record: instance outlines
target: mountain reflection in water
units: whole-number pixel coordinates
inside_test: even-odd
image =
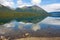
[[[27,32],[30,33],[30,35],[34,35],[34,36],[42,36],[43,35],[43,36],[60,36],[59,34],[60,34],[60,31],[59,31],[60,30],[60,17],[53,17],[53,16],[46,17],[45,19],[38,23],[35,24],[33,23],[18,22],[16,20],[14,20],[9,23],[7,23],[2,25],[0,25],[0,34],[8,33],[9,32],[9,33],[13,33],[14,34],[13,32],[10,31],[13,31],[17,33],[17,31],[18,31],[19,33],[24,33],[24,32]],[[16,30],[18,30],[16,31]]]

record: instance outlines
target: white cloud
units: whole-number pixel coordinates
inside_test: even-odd
[[[48,12],[60,11],[60,4],[48,4],[50,5],[45,5],[41,7],[46,10]]]
[[[26,6],[38,5],[41,3],[41,0],[31,0],[30,4],[26,3],[25,4],[22,0],[18,0],[17,3],[17,7],[21,7],[19,8]]]
[[[13,0],[0,0],[0,4],[6,6],[11,7],[9,8],[13,8],[14,4]]]
[[[33,0],[30,2],[34,5],[37,5],[41,3],[41,0]]]
[[[23,0],[16,0],[17,2],[18,3],[14,3],[13,0],[0,0],[0,4],[2,4],[2,5],[10,7],[10,8],[14,8],[15,4],[17,8],[18,7],[22,7],[27,6],[38,5],[41,3],[41,0],[31,0],[31,2],[27,3],[26,1],[24,4]]]
[[[24,3],[22,0],[18,0],[17,3],[17,7],[21,7],[19,8],[26,6],[31,6],[31,4]]]

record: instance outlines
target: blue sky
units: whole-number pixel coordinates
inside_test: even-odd
[[[0,4],[5,5],[3,6],[7,6],[11,8],[15,8],[20,7],[20,8],[26,6],[38,5],[38,6],[42,8],[48,12],[53,11],[60,11],[60,10],[56,10],[56,9],[60,9],[60,0],[0,0]]]
[[[30,0],[21,0],[26,3],[30,3],[32,1]]]
[[[60,0],[41,0],[41,1],[40,5],[44,5],[56,3],[60,3]],[[22,0],[24,3],[31,4],[31,0]],[[17,3],[17,0],[14,0],[15,3]]]
[[[60,0],[42,0],[41,5],[44,5],[56,3],[60,3]]]
[[[60,3],[60,0],[41,0],[41,3],[39,4],[44,5],[56,3]],[[31,1],[32,0],[21,0],[25,3],[29,3],[30,5]],[[17,3],[17,0],[14,0],[15,3]]]

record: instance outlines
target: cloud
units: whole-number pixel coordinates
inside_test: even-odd
[[[17,7],[21,7],[19,8],[26,6],[38,5],[41,3],[41,0],[31,0],[31,2],[29,3],[25,2],[24,4],[23,0],[18,0],[17,3]]]
[[[33,0],[30,2],[34,5],[37,5],[41,3],[41,0]]]
[[[26,6],[31,6],[31,4],[25,3],[24,4],[23,0],[18,0],[17,3],[17,7],[21,7],[19,8]]]
[[[29,2],[26,0],[27,1],[19,0],[15,0],[18,2],[16,3],[12,0],[0,0],[0,4],[5,5],[3,6],[7,6],[11,8],[12,8],[16,7],[14,8],[19,7],[30,6],[35,5],[39,5],[41,2],[41,0],[30,0]]]
[[[13,0],[0,0],[0,4],[6,6],[11,7],[9,8],[13,8],[14,4]]]
[[[57,4],[51,4],[42,6],[42,8],[48,12],[60,11],[60,4],[56,3]]]

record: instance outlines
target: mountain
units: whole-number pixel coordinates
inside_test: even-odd
[[[15,10],[13,10],[8,7],[2,6],[4,5],[0,5],[0,24],[3,24],[8,22],[12,20],[10,19],[14,19],[11,17],[15,16],[13,15],[14,11]]]
[[[56,17],[60,17],[60,12],[50,12],[50,16]]]
[[[2,5],[0,5],[0,12],[9,12],[14,11],[8,7],[6,7]]]
[[[39,13],[45,13],[43,12],[48,13],[46,11],[39,7],[35,5],[33,6],[28,6],[30,7],[25,6],[21,8],[17,8],[16,11],[19,12],[28,12]]]
[[[25,22],[29,22],[36,23],[42,20],[48,16],[48,13],[46,11],[39,7],[35,5],[33,6],[20,8],[16,8],[16,10],[13,10],[8,7],[6,7],[2,5],[1,4],[0,11],[0,24],[3,24],[9,22],[13,20],[21,21]]]
[[[29,7],[25,6],[21,8],[18,8],[15,11],[17,11],[17,12],[28,13],[28,14],[33,14],[34,16],[32,17],[30,16],[30,18],[26,18],[30,20],[32,19],[33,21],[32,22],[35,23],[41,21],[43,19],[48,16],[48,13],[40,7],[35,5],[34,6],[29,6]],[[29,15],[28,15],[29,16]],[[36,20],[36,21],[35,20]],[[30,22],[31,22],[31,21]]]

